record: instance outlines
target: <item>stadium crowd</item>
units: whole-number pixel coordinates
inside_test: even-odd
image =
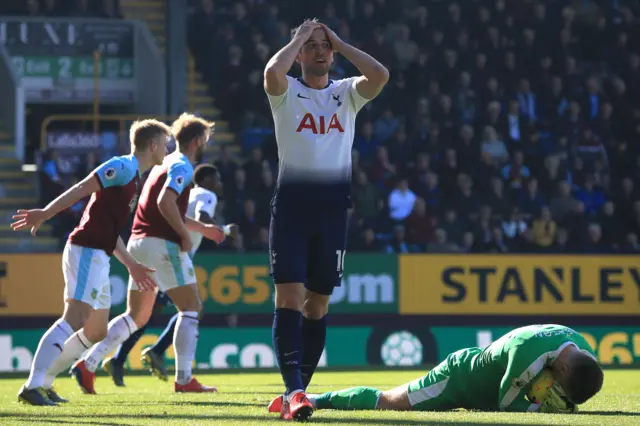
[[[81,17],[104,18],[120,18],[122,17],[119,11],[119,0],[2,0],[0,7],[0,14],[5,15],[33,16],[52,17]]]
[[[635,18],[640,15],[640,1],[497,0],[477,1],[355,0],[343,2],[242,1],[195,1],[189,23],[191,49],[223,115],[238,135],[247,159],[239,163],[224,145],[216,163],[226,185],[216,213],[219,223],[237,222],[243,235],[225,248],[236,251],[267,250],[268,243],[269,203],[277,176],[277,153],[270,110],[262,85],[262,72],[268,59],[290,39],[290,30],[306,17],[317,16],[342,38],[372,54],[389,68],[392,78],[384,92],[360,112],[353,153],[353,208],[350,212],[349,250],[371,252],[459,252],[640,253],[640,30]],[[331,78],[355,75],[357,70],[337,56]]]

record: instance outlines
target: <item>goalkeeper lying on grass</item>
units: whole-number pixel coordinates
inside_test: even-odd
[[[603,373],[590,346],[579,333],[567,327],[556,325],[534,325],[513,330],[485,348],[468,348],[452,353],[440,364],[423,377],[391,390],[382,392],[373,388],[359,387],[316,395],[307,395],[316,409],[333,409],[442,411],[460,408],[490,411],[574,413],[578,405],[583,403],[600,391],[603,381]],[[549,380],[539,379],[545,373],[545,369],[549,369],[554,379],[547,374]]]

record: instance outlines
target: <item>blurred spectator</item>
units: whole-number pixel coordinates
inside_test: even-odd
[[[405,221],[405,224],[407,236],[407,243],[418,246],[423,252],[426,247],[426,245],[434,240],[435,234],[435,220],[427,214],[427,210],[425,201],[417,197],[413,210]]]
[[[400,178],[396,187],[389,195],[389,210],[391,219],[398,221],[404,221],[413,209],[417,198],[414,192],[409,189],[407,178]]]
[[[551,247],[555,240],[557,229],[557,225],[555,221],[553,221],[551,213],[548,207],[541,207],[540,215],[537,219],[533,221],[533,225],[532,227],[534,243],[541,248],[545,249]]]
[[[435,241],[427,245],[427,252],[432,253],[454,253],[459,252],[459,247],[448,239],[447,232],[443,229],[438,228],[435,232]]]
[[[403,253],[409,253],[410,251],[409,246],[405,239],[405,227],[401,224],[397,224],[393,227],[393,231],[392,235],[391,240],[388,245],[387,243],[386,250],[387,253],[394,253],[398,254]]]
[[[494,128],[490,126],[484,127],[483,137],[482,152],[489,154],[497,163],[502,163],[506,162],[509,157],[506,145],[503,141],[498,139],[498,136]]]
[[[372,184],[368,180],[367,174],[363,171],[358,171],[356,175],[355,182],[352,189],[352,197],[355,209],[362,218],[366,221],[372,221],[378,216],[382,206],[382,201],[380,197],[378,189]]]

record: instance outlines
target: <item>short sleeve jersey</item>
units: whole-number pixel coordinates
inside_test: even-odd
[[[84,247],[104,250],[109,256],[113,253],[118,237],[127,225],[129,216],[135,210],[140,188],[140,176],[137,158],[133,155],[126,155],[112,158],[95,169],[91,175],[98,179],[101,189],[92,195],[84,210],[82,218],[78,226],[73,230],[68,239],[69,243]]]
[[[193,166],[185,155],[176,151],[165,158],[163,164],[152,169],[142,189],[140,201],[136,210],[132,230],[131,238],[136,239],[146,237],[154,237],[180,244],[180,237],[163,216],[158,206],[158,199],[163,189],[172,190],[178,195],[177,204],[183,219],[186,214],[190,191],[192,186]]]
[[[212,218],[214,217],[217,201],[217,196],[213,192],[201,187],[195,187],[190,191],[189,202],[186,215],[194,219],[196,218],[199,212],[203,212],[207,214]],[[203,237],[201,233],[190,231],[192,246],[191,255],[194,256],[202,241]]]
[[[357,113],[369,100],[359,95],[356,89],[357,77],[330,81],[326,87],[318,90],[310,88],[303,80],[287,76],[288,88],[286,92],[279,96],[268,95],[274,121],[279,160],[278,180],[272,204],[288,203],[311,208],[346,207],[349,203],[351,171],[351,153],[355,130],[355,122]]]

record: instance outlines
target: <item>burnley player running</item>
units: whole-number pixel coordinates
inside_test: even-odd
[[[222,179],[216,167],[209,164],[202,164],[197,166],[193,174],[194,187],[190,192],[187,216],[200,222],[213,224],[218,197],[223,187]],[[168,380],[164,363],[164,354],[172,343],[175,327],[180,314],[176,314],[170,320],[155,344],[142,351],[141,356],[142,362],[150,369],[151,373],[164,381]],[[116,386],[124,386],[124,365],[129,353],[142,336],[147,326],[145,325],[132,334],[123,344],[119,346],[114,357],[105,359],[102,365],[103,369],[111,376]],[[201,244],[203,236],[199,233],[190,231],[192,244],[190,255],[192,259]],[[154,311],[158,310],[171,303],[165,293],[159,291],[155,303]],[[230,224],[223,227],[225,235],[235,238],[237,231],[237,225]]]
[[[279,155],[279,172],[277,185],[272,202],[270,233],[270,252],[271,272],[275,285],[275,310],[273,326],[273,344],[286,389],[285,397],[277,397],[269,406],[270,412],[280,412],[282,418],[304,420],[310,417],[314,408],[304,394],[324,349],[329,298],[335,286],[339,286],[343,272],[346,242],[347,210],[350,204],[351,151],[354,135],[356,114],[370,100],[378,95],[390,77],[387,69],[372,57],[341,40],[333,31],[319,22],[307,20],[296,30],[292,41],[269,60],[264,73],[264,86],[272,109]],[[358,68],[362,76],[333,81],[329,80],[328,73],[334,59],[334,52],[338,52]],[[301,65],[302,79],[296,79],[286,75],[295,61]]]
[[[160,290],[166,292],[179,312],[174,334],[174,344],[176,368],[175,392],[215,392],[215,388],[201,385],[191,374],[197,344],[199,315],[201,307],[193,265],[189,253],[192,247],[190,231],[195,231],[217,242],[224,240],[224,231],[217,226],[200,222],[185,216],[190,192],[193,169],[192,165],[198,152],[208,141],[213,123],[189,114],[183,114],[172,124],[172,132],[177,143],[177,150],[166,157],[162,165],[152,170],[144,185],[135,215],[131,236],[127,248],[133,257],[155,268],[155,277]],[[147,324],[154,306],[155,296],[154,292],[144,292],[130,277],[127,311],[110,322],[107,337],[91,349],[83,359],[74,365],[72,374],[84,392],[94,395],[95,372],[101,360],[139,328]]]
[[[42,337],[33,361],[29,378],[18,394],[20,401],[34,405],[55,405],[66,400],[58,396],[52,388],[54,378],[69,367],[87,349],[104,338],[107,332],[107,325],[111,301],[109,271],[109,262],[112,252],[126,266],[132,279],[144,290],[154,290],[155,284],[149,273],[154,271],[132,258],[119,235],[127,224],[129,216],[135,207],[139,191],[140,175],[154,165],[161,164],[165,156],[170,133],[168,126],[155,120],[144,120],[133,124],[130,130],[132,154],[113,158],[101,165],[83,180],[58,197],[43,209],[21,210],[13,217],[16,221],[11,225],[14,230],[29,229],[34,236],[42,223],[91,194],[80,223],[70,235],[64,249],[62,265],[65,283],[65,307],[63,315]]]

